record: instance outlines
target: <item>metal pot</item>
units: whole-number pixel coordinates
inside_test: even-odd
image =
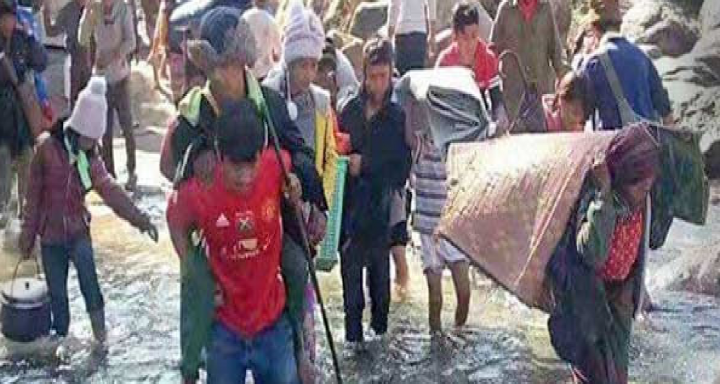
[[[31,277],[17,278],[17,271],[22,259],[15,269],[12,280],[3,284],[0,299],[1,308],[0,313],[0,324],[3,335],[10,340],[20,342],[28,342],[33,341],[40,337],[48,335],[51,327],[51,315],[50,300],[46,282],[40,278],[39,265],[36,261],[38,275]]]

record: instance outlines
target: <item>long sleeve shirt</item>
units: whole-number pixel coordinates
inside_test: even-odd
[[[60,139],[54,136],[50,136],[41,141],[31,162],[26,197],[27,202],[24,207],[21,240],[26,244],[30,244],[39,235],[43,244],[58,244],[89,234],[90,213],[85,205],[86,191],[82,184],[76,168],[69,160],[69,156]],[[149,220],[134,204],[125,192],[108,173],[99,155],[94,153],[89,155],[90,168],[89,172],[93,189],[101,196],[103,200],[116,214],[136,227],[143,228]]]
[[[127,58],[136,48],[136,41],[131,10],[123,0],[115,0],[110,14],[104,14],[102,6],[94,4],[85,8],[80,23],[78,38],[80,45],[88,47],[93,37],[96,44],[96,64],[94,70],[97,74],[104,74],[109,85],[115,84],[127,78],[130,74],[130,65]],[[109,63],[103,67],[97,66],[101,62]]]
[[[78,43],[78,34],[80,22],[84,7],[78,4],[77,0],[73,0],[60,9],[56,18],[53,23],[47,16],[45,19],[45,32],[47,36],[54,37],[65,33],[65,44],[66,48],[71,55],[75,55],[87,50]]]
[[[530,21],[526,20],[519,6],[519,0],[506,0],[501,3],[498,11],[490,38],[491,46],[500,56],[507,50],[514,51],[518,55],[526,75],[528,82],[537,86],[537,91],[541,94],[554,93],[555,80],[562,77],[569,69],[563,50],[551,5],[548,0],[539,0],[537,10]],[[522,97],[525,87],[514,62],[511,62],[508,78],[502,79],[502,88],[506,107],[510,118],[514,118],[518,115]],[[525,131],[530,127],[521,127],[520,131]]]
[[[427,26],[427,21],[434,22],[436,19],[436,0],[391,0],[388,19],[389,27],[395,29],[396,34],[408,34],[416,32],[423,33],[428,33]],[[426,14],[426,6],[427,8],[427,17]]]
[[[620,129],[623,125],[620,115],[618,103],[609,82],[604,68],[599,59],[599,55],[607,52],[617,75],[624,95],[633,111],[638,115],[649,120],[658,121],[672,112],[670,99],[654,64],[639,48],[620,35],[610,35],[604,38],[600,50],[584,61],[581,74],[587,78],[595,96],[593,108],[599,113],[599,128],[603,130]]]

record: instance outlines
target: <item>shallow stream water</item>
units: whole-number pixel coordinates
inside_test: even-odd
[[[0,383],[179,383],[179,266],[164,231],[159,245],[154,245],[129,226],[115,218],[104,206],[94,202],[93,237],[100,280],[106,302],[109,341],[106,351],[92,346],[89,322],[73,271],[69,283],[72,317],[70,336],[59,345],[46,341],[22,345],[0,338]],[[503,291],[489,284],[481,276],[475,279],[469,324],[459,331],[451,327],[455,302],[450,277],[444,280],[445,300],[443,318],[446,329],[446,337],[431,339],[428,332],[426,287],[417,256],[410,252],[412,278],[408,299],[392,303],[389,336],[385,343],[371,343],[368,353],[350,353],[343,346],[342,294],[338,268],[320,278],[346,383],[548,383],[569,382],[567,366],[557,359],[549,343],[544,314],[525,307]],[[652,314],[650,322],[637,323],[632,348],[631,381],[639,383],[713,383],[720,374],[720,299],[687,293],[656,290],[651,293],[660,310]],[[720,230],[720,208],[712,206],[709,226],[700,228],[682,224],[675,225],[665,249],[653,255],[657,260],[667,260],[688,249],[712,244]],[[319,366],[324,376],[322,382],[332,382],[332,367],[318,315]],[[141,205],[152,211],[158,223],[163,219],[164,194],[151,191],[142,196]],[[17,259],[16,253],[0,250],[0,282],[9,279]],[[22,266],[22,273],[32,272],[32,266]]]

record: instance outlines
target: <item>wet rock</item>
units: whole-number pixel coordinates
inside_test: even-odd
[[[366,40],[377,33],[386,25],[388,18],[388,2],[362,2],[356,9],[351,22],[349,31],[352,35],[364,40]]]
[[[441,52],[451,45],[452,41],[452,29],[446,29],[436,34],[435,42],[438,52]]]
[[[677,58],[670,58],[666,57],[655,61],[656,66],[671,99],[673,112],[679,126],[703,133],[701,148],[705,153],[706,172],[710,178],[720,178],[720,127],[716,126],[720,115],[720,78],[717,73],[718,68],[713,66],[709,60],[717,56],[698,56],[694,53]]]
[[[679,6],[667,0],[643,0],[634,4],[625,15],[623,19],[622,33],[629,38],[640,44],[652,44],[657,45],[662,53],[669,56],[677,57],[691,51],[699,37],[699,23],[693,19]]]
[[[705,0],[701,9],[699,18],[701,23],[703,33],[715,29],[720,28],[720,1],[714,0]]]
[[[692,53],[696,60],[706,65],[719,80],[720,78],[720,27],[710,31],[704,32],[701,38],[696,45]]]
[[[353,66],[356,74],[359,79],[362,78],[362,67],[363,45],[363,41],[356,39],[349,43],[344,46],[341,51],[349,59]]]
[[[703,248],[683,255],[677,258],[660,268],[655,276],[653,276],[653,281],[658,285],[673,290],[680,290],[703,294],[711,295],[720,297],[720,253],[710,248]]]
[[[340,48],[340,49],[354,42],[359,40],[351,35],[347,34],[335,29],[328,31],[327,36],[328,38],[332,39],[332,40],[336,47]]]
[[[647,56],[653,60],[659,59],[662,57],[662,53],[659,48],[655,45],[647,44],[640,44],[639,47]]]
[[[677,20],[671,19],[666,19],[653,26],[637,39],[638,43],[656,44],[662,53],[671,56],[676,57],[691,51],[698,39],[697,34],[693,31],[691,27]]]
[[[704,154],[704,158],[707,176],[711,179],[720,179],[720,141],[716,141],[711,144],[709,148]]]
[[[323,20],[326,30],[336,28],[344,31],[349,28],[349,24],[352,20],[352,16],[355,8],[361,3],[361,0],[331,0]]]
[[[693,60],[690,64],[684,66],[680,65],[668,71],[663,73],[663,78],[669,81],[682,81],[700,86],[706,88],[712,87],[720,85],[720,79],[716,77],[713,71],[706,65],[701,62]]]
[[[699,131],[717,130],[717,120],[720,115],[720,78],[717,74],[718,69],[713,67],[709,57],[702,56],[698,57],[697,52],[693,52],[678,58],[665,57],[654,61],[656,67],[663,80],[663,84],[669,93],[674,113],[680,125]]]

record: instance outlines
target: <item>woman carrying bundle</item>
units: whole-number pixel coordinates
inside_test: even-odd
[[[549,328],[552,344],[560,357],[571,364],[575,381],[581,383],[627,383],[629,359],[628,353],[633,319],[641,304],[643,275],[650,234],[649,194],[660,171],[660,148],[646,125],[637,125],[621,130],[612,141],[603,159],[598,159],[593,167],[592,177],[587,180],[574,215],[570,220],[565,234],[548,266],[548,272],[552,285],[555,303],[555,308],[549,320]]]

